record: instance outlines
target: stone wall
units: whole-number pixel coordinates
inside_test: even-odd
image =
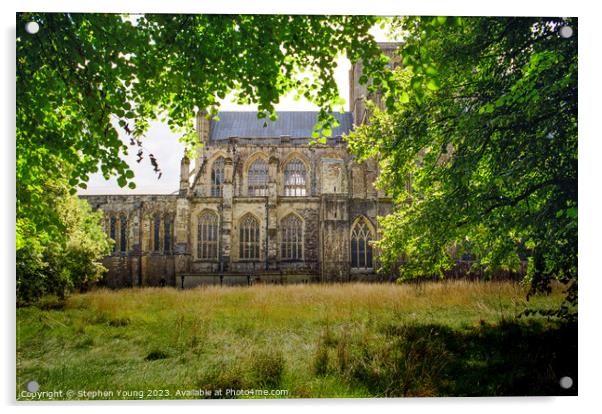
[[[391,203],[382,190],[376,190],[373,185],[378,175],[378,164],[375,159],[358,164],[349,153],[343,137],[328,138],[325,144],[310,144],[308,139],[289,137],[211,139],[211,121],[199,111],[196,120],[200,149],[195,160],[183,157],[180,167],[180,184],[176,195],[85,196],[92,207],[105,213],[104,229],[116,239],[116,250],[103,261],[109,272],[103,281],[109,287],[170,285],[181,286],[209,283],[244,283],[251,280],[274,283],[320,281],[339,282],[358,280],[379,280],[373,270],[378,262],[378,251],[373,251],[373,268],[352,268],[351,253],[351,236],[353,227],[362,219],[369,225],[373,240],[378,237],[377,216],[391,212]],[[366,86],[358,84],[362,69],[361,62],[356,62],[350,70],[350,109],[356,126],[365,121],[365,97],[380,103],[379,93],[368,94]],[[213,259],[200,258],[198,254],[198,220],[202,212],[212,212],[218,219],[217,255]],[[281,256],[282,220],[292,214],[302,222],[302,252],[300,260],[286,260]],[[251,261],[240,258],[240,220],[248,213],[259,223],[259,258]],[[285,189],[284,172],[290,160],[299,160],[304,166],[306,179],[303,194],[287,195]],[[255,160],[264,160],[268,166],[268,184],[266,193],[258,196],[249,193],[249,167]],[[224,178],[220,196],[212,193],[211,173],[215,162],[223,157]],[[381,47],[391,59],[392,66],[400,61],[393,54],[397,44],[384,42]]]
[[[267,143],[233,139],[226,142],[206,142],[193,163],[184,158],[181,165],[183,178],[178,195],[85,196],[92,207],[105,213],[105,230],[110,233],[111,217],[127,216],[127,245],[124,251],[117,240],[118,248],[103,261],[109,271],[104,283],[109,287],[138,286],[181,285],[181,275],[187,275],[186,283],[214,280],[209,275],[222,275],[221,284],[243,279],[237,275],[250,275],[265,282],[314,280],[338,282],[376,277],[372,270],[353,271],[350,265],[350,229],[357,217],[366,217],[371,224],[376,238],[376,216],[390,211],[390,200],[378,196],[372,185],[377,167],[375,162],[356,163],[346,150],[346,144],[337,137],[321,145],[309,145],[307,140],[287,140]],[[211,260],[198,258],[198,222],[200,215],[207,211],[213,212],[219,219],[218,256]],[[292,213],[302,221],[302,257],[298,260],[286,260],[281,257],[282,228],[280,222]],[[260,241],[259,246],[260,257],[256,260],[242,260],[239,256],[239,221],[249,213],[259,222]],[[284,170],[288,162],[295,159],[304,163],[306,174],[305,196],[285,196]],[[251,196],[248,191],[248,170],[253,161],[261,158],[268,163],[268,189],[265,196]],[[225,158],[225,174],[222,195],[218,197],[211,195],[211,172],[213,163],[220,157]],[[166,251],[155,239],[157,216],[160,221],[159,238],[165,240],[164,220],[171,222],[170,250]]]

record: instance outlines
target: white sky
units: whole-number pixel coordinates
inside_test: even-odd
[[[87,189],[77,192],[82,195],[103,194],[167,194],[176,192],[179,188],[180,161],[184,152],[184,145],[178,141],[178,135],[170,131],[166,123],[154,122],[150,126],[149,130],[143,141],[143,145],[145,149],[144,158],[140,163],[136,162],[137,148],[131,147],[130,154],[124,158],[135,174],[134,180],[137,186],[134,190],[119,187],[115,178],[106,181],[100,172],[90,176]],[[349,110],[349,70],[351,65],[348,59],[343,56],[338,59],[334,74],[339,90],[340,96],[346,101],[345,110]],[[290,94],[281,98],[280,102],[276,106],[276,110],[289,111],[319,110],[317,106],[309,102],[304,97],[297,101],[293,99],[294,94]],[[220,110],[228,110],[251,111],[256,110],[256,106],[250,105],[237,105],[227,96],[222,102]],[[159,180],[151,165],[148,156],[150,152],[156,157],[162,172],[162,176]],[[372,32],[377,41],[385,41],[389,39],[380,28],[374,27]],[[118,128],[122,141],[127,144],[130,140],[123,131]]]

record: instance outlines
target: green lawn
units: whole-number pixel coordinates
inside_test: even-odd
[[[550,296],[537,296],[526,302],[524,288],[512,282],[450,282],[413,285],[370,284],[215,287],[181,291],[168,288],[150,288],[113,291],[103,290],[70,296],[64,303],[48,300],[37,306],[17,308],[17,399],[31,399],[23,393],[29,380],[40,384],[39,391],[63,391],[61,398],[88,399],[79,391],[111,391],[110,399],[137,398],[143,393],[144,398],[196,398],[190,390],[216,390],[238,389],[284,390],[285,395],[267,397],[357,397],[473,395],[575,395],[577,391],[577,327],[539,316],[515,318],[524,308],[551,309],[559,306],[563,296],[557,287]],[[571,376],[576,385],[565,391],[557,383],[562,376]]]

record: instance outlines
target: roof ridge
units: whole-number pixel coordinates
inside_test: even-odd
[[[220,121],[211,120],[210,139],[214,141],[227,139],[231,137],[248,138],[277,138],[283,136],[289,136],[293,138],[308,138],[312,136],[313,129],[317,122],[318,111],[277,111],[278,119],[274,121],[264,118],[257,118],[258,111],[222,111],[218,113]],[[334,112],[330,113],[338,120],[340,125],[332,129],[332,136],[339,136],[348,133],[353,127],[352,112]]]

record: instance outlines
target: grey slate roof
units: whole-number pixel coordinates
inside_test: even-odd
[[[257,112],[231,111],[223,111],[218,114],[220,121],[211,120],[211,128],[210,139],[215,141],[227,139],[231,137],[246,138],[278,138],[282,136],[289,136],[293,138],[311,138],[313,128],[317,121],[317,111],[283,111],[277,112],[278,120],[274,121],[267,119],[257,119]],[[339,120],[340,125],[333,129],[331,137],[336,137],[350,132],[352,128],[352,115],[349,111],[342,113],[333,113],[334,117]]]

